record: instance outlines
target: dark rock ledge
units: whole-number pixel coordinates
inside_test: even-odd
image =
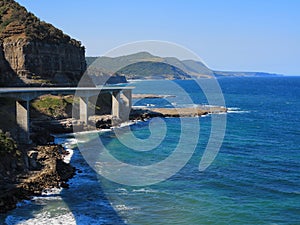
[[[63,161],[64,155],[69,153],[60,146],[56,145],[47,145],[43,146],[32,147],[28,153],[28,158],[20,165],[11,165],[17,169],[10,168],[10,171],[5,171],[6,175],[0,174],[0,213],[4,213],[15,208],[17,203],[22,200],[29,200],[33,195],[37,196],[42,194],[42,191],[53,188],[68,188],[68,184],[66,183],[75,173],[75,168]]]

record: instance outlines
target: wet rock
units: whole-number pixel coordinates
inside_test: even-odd
[[[41,165],[37,162],[38,152],[36,151],[29,151],[28,153],[29,169],[32,170],[36,170],[41,168]]]
[[[98,120],[95,125],[96,125],[96,128],[99,129],[109,129],[111,128],[112,120],[110,119],[100,119],[102,120]]]
[[[70,165],[65,163],[61,154],[61,147],[56,145],[52,146],[38,146],[34,149],[28,152],[28,159],[30,167],[34,167],[35,163],[40,166],[39,170],[31,171],[25,174],[24,172],[22,176],[19,175],[17,179],[12,179],[12,175],[10,171],[6,171],[10,174],[9,175],[3,176],[0,180],[0,213],[3,213],[15,208],[18,201],[25,199],[29,199],[33,195],[40,195],[43,190],[52,188],[57,187],[61,187],[68,188],[69,186],[67,182],[75,173],[75,168]]]

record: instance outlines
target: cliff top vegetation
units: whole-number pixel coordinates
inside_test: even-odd
[[[14,40],[22,38],[28,40],[39,40],[57,43],[70,43],[76,46],[81,47],[81,42],[78,41],[71,38],[60,30],[56,28],[52,25],[43,21],[36,17],[33,13],[29,12],[22,6],[13,0],[0,0],[0,40],[2,41],[5,39],[10,39]]]

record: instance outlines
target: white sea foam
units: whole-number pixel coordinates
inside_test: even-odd
[[[77,139],[75,138],[67,138],[69,139],[63,138],[55,138],[55,144],[59,144],[63,146],[63,147],[67,149],[67,148],[69,149],[74,148],[77,144]]]
[[[129,121],[121,123],[118,127],[124,127],[133,125],[136,123],[133,121]]]
[[[45,213],[38,214],[33,218],[28,219],[24,220],[24,218],[16,216],[8,216],[4,222],[8,225],[30,225],[34,224],[43,225],[55,224],[74,225],[78,224],[83,225],[88,225],[95,224],[99,225],[103,224],[107,222],[107,220],[99,218],[92,218],[91,216],[87,215],[79,214],[74,216],[71,212],[61,215],[54,216],[52,215],[48,212],[43,212]]]
[[[140,189],[135,189],[131,192],[142,193],[157,193],[158,191],[148,188],[142,188]]]
[[[121,205],[115,205],[114,208],[119,211],[125,211],[137,209],[138,208],[132,207],[130,207],[123,204],[119,204]]]
[[[41,202],[45,200],[60,200],[62,199],[61,194],[60,196],[62,190],[64,189],[60,188],[51,188],[53,189],[48,189],[44,190],[40,196],[33,196],[30,202],[32,203],[33,202]]]
[[[122,193],[128,193],[128,190],[124,188],[117,188],[116,191]]]
[[[55,143],[57,144],[61,144],[64,148],[68,149],[72,149],[76,147],[78,143],[84,143],[90,141],[90,140],[87,135],[86,138],[82,138],[85,136],[80,136],[80,140],[76,138],[68,138],[66,139],[62,137],[64,136],[60,136],[60,137],[55,139]],[[124,127],[129,126],[136,124],[136,121],[127,121],[122,123],[117,126],[113,127],[109,129],[93,130],[76,132],[72,133],[72,136],[81,135],[87,134],[86,135],[90,134],[99,133],[99,134],[111,131],[111,130]],[[71,134],[67,135],[70,136],[70,135]]]
[[[42,196],[48,196],[60,194],[60,193],[62,189],[63,188],[53,188],[51,189],[47,189],[42,192]]]
[[[208,114],[203,114],[205,115],[201,115],[201,117],[208,117],[210,115]]]
[[[69,164],[74,153],[74,150],[68,148],[68,149],[65,150],[70,154],[64,156],[64,162]]]
[[[76,221],[72,213],[70,213],[62,215],[56,216],[58,217],[53,216],[51,217],[49,212],[43,212],[45,213],[38,214],[33,218],[27,219],[25,220],[24,218],[17,216],[8,216],[5,221],[7,225],[16,225],[14,224],[23,225],[28,225],[37,224],[41,225],[46,224],[56,224],[75,225],[76,223]]]
[[[227,109],[231,111],[236,111],[241,109],[237,107],[236,107],[228,107]]]
[[[249,113],[252,111],[245,111],[241,110],[237,111],[232,110],[228,110],[227,113],[232,113],[241,114],[245,113]]]
[[[136,105],[132,106],[132,108],[145,108],[145,106],[141,105]]]
[[[227,113],[234,113],[238,114],[243,113],[249,113],[252,111],[242,110],[240,109],[242,108],[234,107],[230,107],[226,108],[228,109]]]

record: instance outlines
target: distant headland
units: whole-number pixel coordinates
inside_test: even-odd
[[[180,60],[174,57],[161,57],[153,55],[148,52],[138,52],[138,53],[116,57],[108,57],[104,56],[100,57],[86,57],[86,60],[89,73],[96,81],[102,78],[112,76],[115,78],[121,78],[129,80],[142,79],[166,79],[171,80],[178,79],[183,80],[187,79],[220,77],[262,77],[283,76],[279,74],[260,72],[247,72],[225,71],[218,71],[210,69],[203,62],[192,60]]]

